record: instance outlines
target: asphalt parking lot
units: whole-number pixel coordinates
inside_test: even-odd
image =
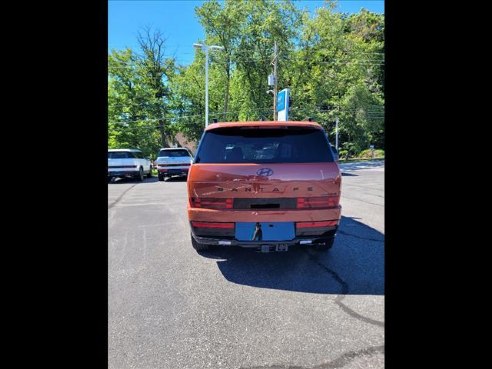
[[[384,162],[367,165],[342,164],[342,223],[333,249],[326,253],[305,249],[292,249],[285,253],[259,253],[245,249],[219,249],[200,255],[191,247],[186,210],[186,182],[180,178],[160,183],[156,177],[140,182],[121,180],[108,184],[108,279],[109,293],[108,350],[109,368],[119,369],[132,368],[249,368],[279,369],[384,368]]]

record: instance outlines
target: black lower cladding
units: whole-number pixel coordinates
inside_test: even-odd
[[[187,175],[188,173],[188,169],[169,169],[162,173],[165,175]]]
[[[221,240],[230,240],[234,241],[233,244],[240,243],[246,243],[250,244],[261,243],[273,243],[278,242],[282,243],[286,242],[290,244],[298,243],[303,240],[310,240],[314,243],[322,243],[334,237],[336,234],[338,227],[324,227],[302,228],[295,230],[295,237],[289,235],[288,237],[283,237],[283,240],[275,240],[274,237],[268,237],[268,234],[264,234],[263,227],[258,227],[256,223],[253,222],[246,234],[252,236],[243,237],[236,224],[234,228],[219,228],[197,227],[191,225],[192,233],[196,236],[202,238],[199,242],[214,244]]]
[[[133,176],[137,175],[140,173],[137,171],[120,171],[116,172],[108,172],[108,177],[116,177]]]
[[[314,227],[312,228],[297,228],[296,231],[296,237],[331,237],[335,235],[338,227]]]
[[[195,227],[192,225],[191,227],[194,234],[201,237],[206,237],[226,239],[234,239],[235,233],[235,229],[233,228],[215,228],[199,227]]]
[[[234,198],[233,208],[236,209],[296,209],[297,205],[297,198]]]
[[[332,243],[335,235],[327,237],[301,237],[286,241],[262,241],[258,240],[250,241],[238,241],[237,239],[228,237],[218,237],[204,236],[206,237],[199,236],[193,233],[192,236],[199,244],[217,245],[238,246],[250,248],[256,248],[267,245],[272,246],[279,245],[290,246],[297,246],[322,245]],[[304,241],[310,241],[308,242],[302,242]]]

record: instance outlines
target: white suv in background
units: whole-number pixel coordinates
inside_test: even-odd
[[[108,149],[108,183],[112,178],[119,177],[131,177],[136,179],[143,182],[145,174],[149,179],[152,175],[152,166],[151,161],[147,158],[145,158],[141,150],[135,149]]]
[[[189,168],[193,161],[193,156],[189,150],[185,148],[162,148],[159,152],[155,161],[155,166],[158,171],[158,177],[159,181],[164,181],[165,177],[177,176],[187,176]]]

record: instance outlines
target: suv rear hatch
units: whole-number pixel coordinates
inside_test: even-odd
[[[121,151],[108,151],[108,168],[109,172],[114,173],[112,172],[119,173],[123,173],[131,171],[138,171],[138,161],[134,157],[133,152]]]
[[[244,216],[234,213],[237,220],[244,221],[254,212],[311,209],[338,209],[339,204],[341,178],[338,166],[333,157],[323,130],[312,127],[282,126],[280,123],[278,127],[237,127],[218,128],[206,131],[203,137],[190,173],[188,184],[190,207],[194,208],[243,211]],[[216,214],[217,219],[224,218],[228,215]],[[296,218],[295,213],[289,216]],[[244,213],[245,209],[251,212]]]

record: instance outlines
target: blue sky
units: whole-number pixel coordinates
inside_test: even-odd
[[[204,3],[206,1],[190,0],[152,0],[154,1],[108,0],[108,49],[123,49],[128,47],[138,51],[137,34],[144,27],[151,27],[155,30],[160,30],[167,40],[165,55],[176,57],[178,63],[187,65],[192,61],[194,52],[192,44],[200,39],[204,39],[204,32],[195,15],[194,8]],[[362,8],[379,13],[384,13],[384,0],[358,1],[338,0],[338,10],[342,12],[357,12]],[[306,8],[312,12],[318,7],[324,5],[322,0],[302,0],[297,2],[300,8]]]

